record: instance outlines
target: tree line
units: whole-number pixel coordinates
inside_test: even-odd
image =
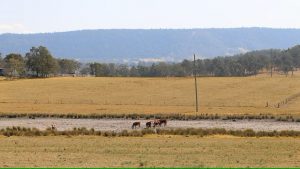
[[[101,63],[90,63],[88,69],[90,74],[97,76],[117,76],[148,77],[183,76],[192,76],[194,69],[198,76],[248,76],[257,75],[261,70],[269,71],[272,76],[274,71],[285,73],[283,74],[288,75],[289,72],[293,72],[292,73],[300,67],[300,45],[285,50],[272,49],[253,51],[232,56],[221,56],[210,59],[197,59],[195,70],[193,60],[184,60],[178,63],[168,63],[164,62],[154,63],[150,65],[141,64],[141,63],[136,66],[130,66],[122,64],[121,65]]]
[[[290,72],[292,73],[300,67],[300,45],[285,50],[273,49],[253,51],[232,56],[221,56],[210,59],[196,59],[195,70],[193,61],[189,60],[184,60],[178,63],[173,63],[161,62],[150,64],[145,64],[141,63],[131,66],[125,64],[103,63],[95,62],[84,64],[72,59],[64,59],[54,58],[46,47],[41,46],[37,47],[33,47],[23,57],[21,54],[13,53],[9,54],[2,58],[0,53],[0,67],[4,68],[4,75],[10,77],[46,77],[64,74],[72,74],[91,75],[99,77],[113,77],[117,76],[124,77],[159,77],[174,76],[178,77],[185,76],[192,76],[194,69],[199,76],[246,76],[257,75],[261,70],[270,71],[271,77],[274,71],[281,72],[286,75]]]
[[[32,47],[28,53],[26,53],[24,57],[20,54],[16,53],[11,53],[2,58],[0,53],[0,67],[4,68],[3,74],[8,77],[48,77],[52,75],[67,74],[73,74],[77,72],[80,68],[81,63],[77,61],[70,59],[60,59],[54,58],[46,47],[41,46],[37,47]]]

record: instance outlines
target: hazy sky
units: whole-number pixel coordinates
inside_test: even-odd
[[[185,28],[238,27],[264,27],[287,28],[300,28],[299,15],[300,17],[300,0],[0,0],[0,33],[10,32],[14,33],[41,32],[51,32],[75,30],[86,29],[132,28]]]

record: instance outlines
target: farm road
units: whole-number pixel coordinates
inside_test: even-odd
[[[0,128],[4,128],[8,127],[17,126],[31,128],[36,128],[42,130],[44,130],[52,125],[52,124],[56,126],[58,130],[70,130],[76,127],[86,127],[87,129],[94,128],[95,130],[108,131],[120,131],[126,129],[131,129],[131,124],[135,121],[141,121],[141,128],[145,128],[145,123],[150,120],[142,120],[120,119],[75,119],[53,118],[38,118],[34,119],[24,118],[0,118]],[[227,129],[236,130],[252,129],[256,131],[291,130],[300,131],[300,122],[286,122],[270,120],[239,120],[235,121],[229,120],[193,120],[188,121],[172,120],[168,120],[167,128],[223,128]]]

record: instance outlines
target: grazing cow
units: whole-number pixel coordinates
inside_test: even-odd
[[[159,120],[154,120],[153,125],[153,127],[160,126],[160,124]]]
[[[35,119],[35,117],[33,116],[29,116],[30,119]]]
[[[51,130],[56,130],[56,126],[52,124],[51,126]]]
[[[138,126],[139,128],[141,123],[139,122],[134,122],[132,125],[132,129],[138,128],[136,127]]]
[[[159,120],[154,120],[153,125],[153,127],[160,126],[160,128],[163,124],[164,128],[167,124],[167,120],[163,119],[157,119]]]
[[[162,124],[165,126],[167,125],[167,120],[165,119],[160,119],[159,122],[160,127]]]
[[[146,122],[146,128],[151,128],[151,123],[153,122],[150,121],[148,122]]]

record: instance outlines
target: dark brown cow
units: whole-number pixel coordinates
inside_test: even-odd
[[[157,119],[159,120],[154,120],[153,125],[153,127],[160,126],[161,128],[162,125],[165,126],[167,125],[167,120],[163,119]]]
[[[167,120],[165,119],[160,119],[159,122],[160,127],[162,125],[166,126],[167,124]]]
[[[151,126],[152,122],[150,121],[148,122],[146,122],[146,128],[151,128]]]
[[[159,126],[160,124],[159,120],[154,120],[153,123],[153,127]]]
[[[56,126],[52,124],[51,126],[51,130],[56,130]]]
[[[142,123],[138,122],[134,122],[132,125],[132,129],[134,129],[141,126],[139,125]]]

